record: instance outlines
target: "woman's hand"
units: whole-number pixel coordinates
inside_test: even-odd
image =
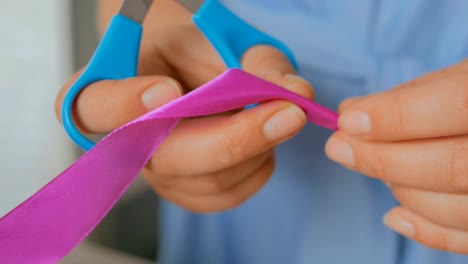
[[[385,224],[403,235],[436,249],[468,254],[468,60],[452,67],[427,75],[396,88],[382,93],[343,102],[339,122],[340,131],[333,135],[326,146],[326,152],[330,158],[353,170],[388,183],[401,206],[393,209],[384,218]]]
[[[274,167],[274,147],[295,135],[306,124],[306,117],[302,110],[293,104],[281,100],[263,104],[253,109],[238,112],[182,121],[154,155],[143,171],[143,175],[160,196],[187,209],[198,212],[213,212],[233,208],[254,194],[271,177]],[[212,47],[192,23],[190,19],[190,14],[171,0],[161,0],[154,4],[145,22],[140,62],[140,77],[119,81],[103,81],[89,86],[79,95],[75,104],[74,119],[80,129],[88,133],[106,133],[172,100],[214,78],[225,70],[224,65]],[[248,51],[243,58],[243,66],[245,70],[309,98],[313,96],[312,89],[308,83],[294,74],[294,69],[283,54],[271,47],[255,47]],[[111,14],[116,12],[119,5],[118,1],[101,1],[102,24],[107,24]],[[58,116],[63,96],[77,77],[77,73],[60,92],[57,102],[57,114]]]

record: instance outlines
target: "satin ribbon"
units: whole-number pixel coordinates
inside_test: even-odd
[[[181,119],[210,115],[240,108],[255,103],[280,99],[290,101],[298,105],[306,112],[308,120],[314,124],[334,130],[337,129],[337,114],[319,105],[271,83],[265,81],[243,71],[231,69],[210,82],[188,94],[125,125],[114,131],[67,169],[39,191],[0,220],[0,263],[5,264],[43,264],[56,263],[70,252],[77,244],[83,240],[104,217],[125,191],[161,144]]]

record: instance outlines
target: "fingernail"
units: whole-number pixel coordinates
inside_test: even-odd
[[[179,86],[175,81],[171,80],[167,80],[156,84],[144,92],[141,99],[143,103],[148,110],[152,110],[165,104],[181,96],[182,94],[181,90]]]
[[[300,108],[295,105],[291,105],[280,111],[276,113],[265,123],[263,128],[265,137],[272,141],[278,141],[285,138],[289,137],[295,133],[303,127],[306,122],[306,116],[304,112]]]
[[[354,153],[352,148],[350,144],[339,138],[333,137],[332,137],[329,141],[326,146],[326,151],[329,158],[339,163],[348,167],[354,167],[355,163]]]
[[[384,215],[383,221],[384,225],[385,225],[389,228],[409,238],[410,238],[414,237],[415,233],[415,229],[413,225],[411,223],[400,217],[395,215],[391,215],[388,213]]]
[[[338,122],[340,130],[344,131],[346,133],[353,135],[360,135],[367,134],[371,132],[371,121],[369,116],[366,112],[356,111],[355,112],[343,113],[340,117]]]

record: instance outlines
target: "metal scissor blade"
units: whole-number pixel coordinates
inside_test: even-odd
[[[121,8],[119,12],[119,14],[124,16],[140,24],[142,24],[153,2],[153,0],[124,0],[124,1]]]
[[[191,12],[194,13],[201,7],[204,2],[204,0],[177,0],[178,4],[179,3],[186,8]]]

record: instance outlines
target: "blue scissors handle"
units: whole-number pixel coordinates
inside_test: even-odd
[[[118,80],[136,76],[137,72],[139,52],[142,33],[142,26],[138,23],[121,15],[115,15],[112,20],[103,38],[86,68],[78,79],[72,86],[64,98],[61,110],[61,116],[64,128],[73,141],[83,149],[87,151],[93,147],[95,143],[87,138],[79,131],[74,122],[72,113],[74,101],[80,92],[92,83],[104,80]]]
[[[256,29],[231,12],[217,0],[206,0],[199,10],[194,14],[193,19],[194,22],[200,30],[211,43],[224,61],[228,68],[242,68],[241,61],[243,54],[250,48],[254,46],[263,44],[272,46],[278,49],[286,55],[294,67],[297,69],[296,61],[292,52],[285,44]]]
[[[89,63],[79,78],[72,86],[64,98],[61,113],[64,128],[73,141],[84,150],[89,150],[96,144],[81,133],[74,122],[72,113],[74,101],[80,92],[92,83],[104,80],[118,80],[136,76],[141,38],[143,29],[141,24],[118,13],[112,20],[104,36]],[[216,0],[207,0],[193,16],[194,23],[212,44],[224,61],[228,68],[241,68],[242,55],[251,47],[261,44],[269,45],[277,48],[287,56],[293,65],[297,67],[293,54],[286,45],[254,28],[235,15]],[[134,0],[124,1],[124,6],[129,9],[122,9],[132,15],[134,11],[139,9],[132,10],[133,5],[146,4],[147,9],[149,0],[138,1]]]

